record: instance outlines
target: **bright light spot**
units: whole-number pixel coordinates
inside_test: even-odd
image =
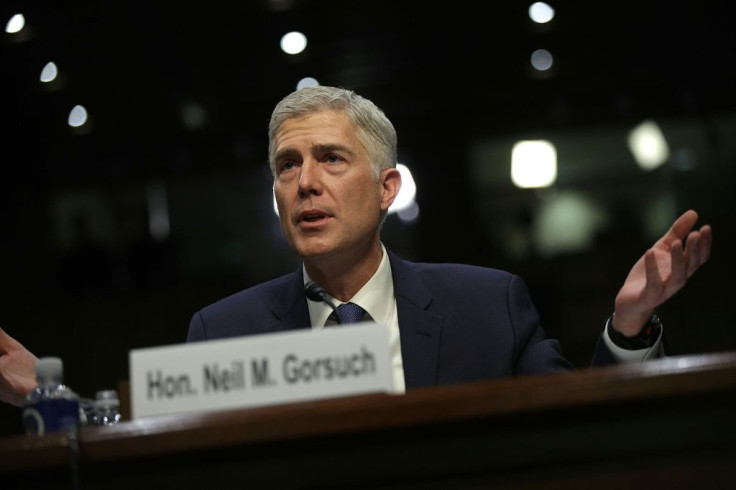
[[[557,172],[557,159],[555,146],[551,142],[544,140],[517,141],[512,150],[511,173],[512,182],[519,188],[534,188],[551,186],[556,180]]]
[[[199,103],[193,102],[189,102],[184,104],[181,110],[181,117],[184,125],[190,129],[200,129],[206,125],[207,121],[207,112]]]
[[[607,225],[607,217],[604,211],[597,205],[584,195],[572,192],[564,192],[542,205],[539,213],[534,221],[532,232],[536,250],[545,257],[559,254],[580,252],[589,248],[594,244],[597,233]]]
[[[87,120],[88,115],[86,109],[80,105],[76,105],[71,111],[68,118],[68,122],[69,126],[75,127],[79,127],[85,124]]]
[[[296,54],[300,53],[305,49],[307,44],[307,40],[305,35],[297,31],[293,31],[286,34],[282,37],[280,44],[281,48],[285,53],[290,54]]]
[[[553,58],[550,52],[544,49],[538,49],[533,52],[531,56],[531,63],[534,68],[539,71],[545,71],[551,68],[553,64]]]
[[[23,14],[14,14],[11,18],[6,25],[6,29],[5,29],[7,33],[16,33],[23,29],[25,25],[25,20]]]
[[[299,90],[306,87],[312,87],[319,86],[319,82],[314,78],[310,77],[306,77],[302,79],[297,83],[297,90]]]
[[[52,81],[56,79],[58,72],[56,65],[52,62],[48,62],[44,67],[41,73],[40,77],[40,81],[47,83]]]
[[[404,165],[400,163],[397,163],[397,168],[400,172],[402,183],[400,190],[396,198],[388,210],[389,214],[403,210],[411,206],[415,199],[416,193],[416,185],[409,169]]]
[[[156,241],[162,241],[169,237],[170,231],[170,226],[167,196],[165,184],[161,181],[149,181],[147,187],[147,201],[148,207],[149,229],[152,238]]]
[[[555,12],[551,6],[544,2],[534,2],[529,8],[529,16],[531,20],[537,23],[546,23],[550,21],[554,18]]]
[[[396,213],[399,219],[403,222],[408,223],[412,223],[418,220],[419,214],[419,207],[416,202],[412,202],[409,206],[401,210]]]
[[[647,120],[632,129],[628,136],[628,146],[640,168],[649,171],[654,169],[665,163],[669,157],[669,148],[665,138],[659,126],[655,121]]]

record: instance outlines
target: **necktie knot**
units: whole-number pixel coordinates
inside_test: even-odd
[[[360,322],[363,318],[366,312],[362,307],[354,303],[349,302],[342,304],[337,307],[337,311],[340,318],[341,324],[346,324]]]

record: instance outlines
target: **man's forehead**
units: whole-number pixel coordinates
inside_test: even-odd
[[[277,155],[286,152],[317,151],[334,149],[355,150],[362,146],[350,121],[343,113],[337,111],[323,112],[286,120],[275,134],[275,146]]]

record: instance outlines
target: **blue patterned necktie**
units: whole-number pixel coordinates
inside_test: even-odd
[[[350,302],[342,304],[337,307],[337,311],[340,318],[342,324],[346,324],[360,322],[363,318],[366,312],[363,308],[358,305]]]

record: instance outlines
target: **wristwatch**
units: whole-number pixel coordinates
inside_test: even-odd
[[[638,350],[652,347],[658,338],[662,329],[662,324],[660,319],[657,314],[652,314],[651,316],[638,335],[633,337],[627,337],[613,328],[613,323],[614,313],[608,319],[606,323],[606,330],[611,340],[616,346],[629,350]]]

